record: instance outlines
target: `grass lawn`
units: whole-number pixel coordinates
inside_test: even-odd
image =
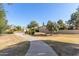
[[[10,56],[10,55],[13,56],[21,56],[25,55],[29,47],[29,43],[26,39],[25,41],[24,38],[11,34],[12,35],[6,35],[0,36],[0,55],[7,56],[5,55]]]

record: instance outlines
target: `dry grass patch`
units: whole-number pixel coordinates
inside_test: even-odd
[[[10,45],[11,45],[22,42],[23,40],[22,39],[24,38],[11,34],[9,35],[4,35],[0,36],[0,50],[5,48],[9,46]]]
[[[42,35],[44,36],[40,36],[38,33],[36,37],[35,35],[34,38],[38,39],[36,40],[41,40],[46,43],[52,48],[55,50],[58,55],[63,56],[75,56],[79,55],[79,34],[54,34],[51,36],[46,35],[48,36],[46,36]]]
[[[8,35],[4,35],[0,36],[0,56],[24,56],[26,53],[29,47],[29,43],[25,38],[15,35],[12,34]]]
[[[51,36],[33,36],[36,38],[40,40],[52,40],[62,42],[70,43],[74,43],[79,44],[79,34],[54,34]]]

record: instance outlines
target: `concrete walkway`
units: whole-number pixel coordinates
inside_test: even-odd
[[[45,43],[41,41],[37,40],[35,40],[31,38],[30,40],[29,38],[30,43],[30,47],[26,55],[27,56],[57,56],[56,52],[50,47]]]
[[[25,56],[57,56],[56,52],[49,46],[47,45],[49,44],[43,43],[45,42],[32,38],[34,37],[29,36],[28,39],[29,42],[30,40],[30,47],[28,51]],[[22,33],[16,33],[14,34],[25,38],[26,39],[27,39],[25,35]]]

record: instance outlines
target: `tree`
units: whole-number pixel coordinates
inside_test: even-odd
[[[27,28],[31,28],[30,23],[29,25],[28,23]]]
[[[35,21],[31,21],[29,25],[26,27],[31,28],[38,27],[38,23]]]
[[[42,26],[45,26],[44,21]]]
[[[64,20],[58,20],[57,22],[60,30],[63,29],[65,29],[65,25],[63,21]]]
[[[8,22],[6,19],[6,15],[3,5],[4,4],[0,4],[0,34],[2,34],[5,30],[7,26],[7,22]]]
[[[38,23],[35,21],[31,21],[30,24],[29,23],[27,27],[29,28],[30,35],[31,33],[33,36],[36,30],[36,27],[38,27]]]
[[[21,26],[15,26],[15,28],[17,31],[21,31],[22,30]]]
[[[57,24],[49,20],[46,27],[47,27],[47,28],[51,33],[52,35],[52,32],[57,32],[58,31],[58,27]]]
[[[72,25],[72,21],[70,20],[69,19],[66,23],[68,27],[69,30],[76,29],[74,27],[76,26]]]
[[[47,24],[47,28],[50,32],[51,31],[52,34],[53,27],[52,29],[53,25],[53,22],[49,20]]]
[[[78,7],[76,12],[74,13],[72,13],[71,18],[68,22],[70,26],[73,26],[73,28],[78,29],[79,27],[79,7]]]
[[[59,31],[59,27],[57,23],[53,23],[53,29],[54,33],[58,32]]]

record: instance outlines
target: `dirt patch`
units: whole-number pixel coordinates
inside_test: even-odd
[[[14,35],[12,34],[10,35],[4,35],[0,36],[0,50],[6,48],[7,46],[15,44],[23,41],[22,39],[24,38]]]
[[[26,39],[25,41],[25,38],[15,35],[11,34],[7,35],[4,35],[0,36],[0,56],[24,56],[26,53],[29,47],[29,43]]]
[[[70,43],[74,43],[79,44],[79,34],[54,34],[51,36],[33,36],[37,39],[42,40],[52,40],[62,42]]]

